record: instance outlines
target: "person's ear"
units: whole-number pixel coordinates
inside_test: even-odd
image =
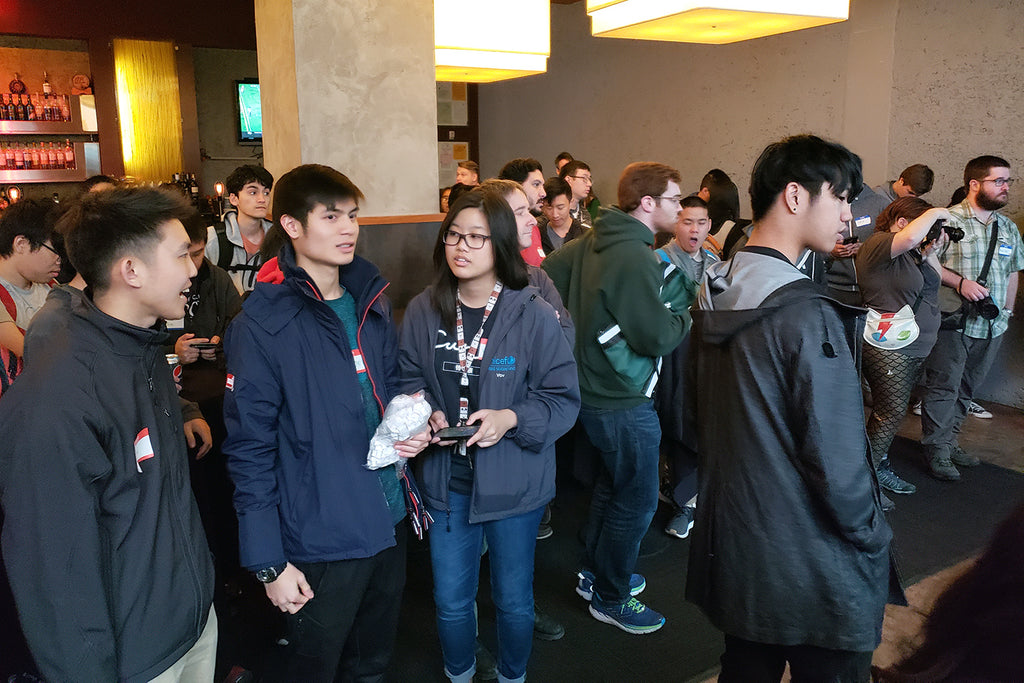
[[[238,207],[239,200],[238,199],[238,195],[234,193],[230,193],[228,197],[228,202],[229,200],[230,205],[236,208]]]
[[[303,234],[304,230],[301,222],[292,216],[286,214],[279,217],[280,222],[282,227],[291,240],[296,238]]]
[[[22,255],[30,253],[32,250],[32,246],[30,241],[25,235],[16,235],[12,244],[14,254]]]
[[[791,182],[786,185],[783,191],[784,202],[789,212],[795,215],[802,207],[802,201],[801,192],[802,188],[799,183]]]
[[[133,289],[138,289],[143,286],[147,270],[146,265],[139,257],[129,255],[118,259],[112,267],[111,277],[110,279],[111,283],[120,282]]]

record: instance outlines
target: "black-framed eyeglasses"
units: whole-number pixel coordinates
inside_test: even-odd
[[[990,182],[994,184],[997,188],[1006,187],[1012,186],[1016,179],[1012,178],[996,178],[992,179],[985,179],[981,182]]]
[[[61,258],[61,254],[54,248],[50,245],[44,242],[40,245],[45,248],[51,252],[59,258]]]
[[[443,236],[443,243],[448,246],[457,246],[460,241],[464,241],[468,248],[476,250],[482,248],[491,237],[487,235],[475,234],[463,234],[450,230],[446,230]]]
[[[592,185],[593,181],[592,177],[588,176],[578,176],[575,175],[571,176],[567,176],[575,179],[591,183]]]

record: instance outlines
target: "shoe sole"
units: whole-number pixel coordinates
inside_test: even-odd
[[[907,488],[901,489],[892,488],[880,482],[879,484],[882,489],[890,493],[901,495],[909,495],[914,493],[917,491],[916,486],[908,489]]]
[[[643,635],[657,631],[665,624],[664,617],[659,624],[648,627],[630,627],[621,623],[613,617],[605,614],[595,609],[593,605],[589,605],[589,611],[592,616],[599,621],[616,626],[621,630],[627,633],[635,635]]]
[[[541,540],[549,538],[554,535],[553,529],[549,528],[544,531],[538,531],[536,538],[537,540]]]
[[[556,641],[562,638],[565,634],[564,627],[563,630],[559,632],[555,633],[550,633],[540,632],[535,629],[534,632],[534,638],[544,641]]]
[[[678,538],[683,539],[687,538],[689,534],[693,527],[694,523],[691,521],[685,529],[684,531],[680,532],[679,530],[671,528],[665,528],[665,533],[671,536]]]
[[[933,471],[929,474],[934,478],[942,481],[955,482],[959,482],[962,478],[959,476],[953,476],[937,473]]]

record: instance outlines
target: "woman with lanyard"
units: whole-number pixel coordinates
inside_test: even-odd
[[[896,313],[906,305],[913,313],[912,319],[920,333],[909,345],[887,344],[885,338],[898,338],[898,319],[887,328],[884,321],[874,331],[868,330],[863,348],[863,370],[872,393],[872,411],[867,422],[867,431],[879,484],[890,493],[912,494],[917,487],[898,476],[892,469],[888,456],[888,450],[907,411],[911,392],[919,378],[922,366],[936,340],[940,321],[938,298],[941,269],[936,254],[948,241],[943,230],[936,239],[925,242],[930,230],[937,220],[950,218],[949,212],[916,197],[903,197],[891,203],[877,216],[875,231],[862,245],[855,262],[858,283],[866,306],[878,313]]]
[[[434,248],[435,283],[410,302],[403,321],[400,350],[402,392],[423,391],[434,410],[430,420],[434,445],[420,458],[420,487],[426,506],[436,522],[429,533],[438,628],[446,674],[455,683],[471,681],[475,670],[476,617],[474,607],[484,538],[489,549],[492,593],[497,612],[499,681],[523,681],[531,650],[534,625],[532,580],[537,529],[545,506],[555,494],[554,441],[572,427],[579,409],[579,393],[575,361],[554,311],[527,282],[526,266],[519,254],[515,216],[500,194],[475,190],[457,199],[444,219]],[[463,426],[470,436],[450,438],[442,429]]]

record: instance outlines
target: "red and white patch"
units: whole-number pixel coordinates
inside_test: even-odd
[[[233,391],[235,378],[234,378],[233,374],[227,374],[226,378],[226,382],[225,386],[228,391]]]
[[[138,434],[135,439],[134,444],[135,457],[137,466],[137,472],[142,473],[141,462],[154,457],[155,453],[151,441],[148,428],[144,428]]]
[[[361,353],[358,349],[353,349],[352,352],[354,362],[357,373],[361,373],[366,372],[366,366],[363,357]]]

